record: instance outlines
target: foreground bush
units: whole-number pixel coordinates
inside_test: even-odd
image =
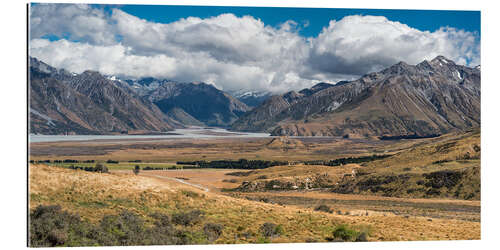
[[[172,220],[175,224],[179,225],[188,226],[193,225],[199,223],[203,219],[204,215],[203,211],[199,210],[194,210],[189,212],[183,213],[185,212],[178,213],[173,215]]]
[[[277,225],[273,223],[267,222],[261,226],[259,230],[263,237],[270,238],[277,237],[283,233],[283,229],[281,225]]]
[[[369,232],[369,228],[364,229],[359,231],[348,227],[347,225],[338,225],[333,232],[333,240],[337,241],[358,242],[362,241],[366,241],[368,240]]]
[[[31,247],[37,247],[71,246],[96,245],[97,241],[92,236],[96,230],[91,225],[82,221],[78,215],[71,214],[65,211],[62,211],[60,206],[39,206],[30,213],[29,243]]]
[[[222,234],[223,226],[219,224],[212,223],[208,223],[204,225],[203,229],[205,234],[210,242],[212,242],[218,239],[221,235]]]
[[[222,233],[223,227],[217,224],[207,223],[204,227],[202,232],[175,229],[174,219],[178,220],[184,225],[191,225],[200,221],[203,213],[198,210],[186,213],[173,215],[172,220],[167,214],[156,213],[149,216],[153,218],[153,225],[148,225],[140,215],[126,210],[117,215],[106,215],[95,225],[81,219],[78,215],[70,213],[66,211],[62,211],[60,206],[43,206],[41,205],[30,212],[29,245],[33,247],[78,246],[119,246],[142,245],[164,245],[203,244],[212,242],[219,238]]]

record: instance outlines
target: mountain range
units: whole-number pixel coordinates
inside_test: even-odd
[[[471,68],[457,64],[441,55],[430,61],[426,60],[416,65],[411,65],[401,62],[379,72],[367,74],[354,81],[344,81],[334,84],[321,83],[298,92],[291,91],[281,95],[272,96],[260,105],[244,115],[232,124],[232,129],[242,131],[265,131],[275,135],[310,136],[382,137],[429,136],[480,126],[480,67]]]
[[[354,81],[342,81],[334,84],[323,82],[297,92],[292,91],[279,95],[272,95],[268,92],[237,91],[230,94],[202,82],[181,83],[169,80],[152,78],[128,79],[103,75],[95,71],[88,71],[78,74],[55,68],[35,58],[29,58],[30,72],[30,133],[53,134],[91,134],[163,132],[187,126],[211,126],[226,127],[238,131],[267,132],[274,135],[310,136],[380,137],[384,138],[425,137],[480,126],[480,66],[473,68],[459,65],[444,57],[438,56],[432,60],[413,65],[400,62],[381,71],[367,74]]]
[[[114,76],[106,76],[94,71],[86,71],[80,74],[71,73],[63,69],[57,69],[36,59],[30,57],[30,107],[30,133],[51,134],[99,134],[122,133],[142,133],[163,132],[187,126],[227,126],[237,119],[241,114],[250,110],[248,106],[222,91],[217,89],[211,85],[203,83],[179,83],[171,81],[151,78],[145,78],[137,80],[122,80]]]

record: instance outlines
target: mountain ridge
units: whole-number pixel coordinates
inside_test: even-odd
[[[480,70],[456,64],[443,56],[439,56],[430,61],[424,61],[416,65],[410,65],[400,62],[381,71],[367,74],[356,80],[333,85],[306,96],[293,92],[273,97],[239,119],[232,126],[233,130],[269,132],[273,135],[325,136],[344,136],[350,134],[357,134],[365,137],[378,136],[396,136],[409,135],[428,136],[432,134],[439,134],[455,130],[461,130],[480,125]]]
[[[151,103],[130,92],[119,87],[96,71],[86,71],[81,74],[74,74],[64,70],[59,70],[34,58],[30,57],[30,87],[29,91],[30,95],[30,133],[55,134],[96,134],[125,133],[131,131],[159,132],[172,130],[179,125],[164,114]]]

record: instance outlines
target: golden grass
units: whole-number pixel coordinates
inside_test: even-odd
[[[389,172],[398,172],[405,168],[414,168],[413,171],[419,172],[417,169],[431,165],[435,162],[444,160],[453,161],[464,159],[468,156],[469,158],[476,159],[475,165],[479,165],[480,151],[480,131],[474,131],[463,134],[452,134],[446,135],[441,138],[435,138],[427,143],[419,146],[404,150],[392,156],[392,157],[367,163],[365,166],[369,169],[376,169],[381,172],[383,168],[391,171]],[[467,166],[462,166],[462,168]]]
[[[415,240],[480,239],[480,224],[475,222],[435,219],[429,221],[424,218],[405,218],[398,216],[377,215],[369,216],[353,216],[337,215],[297,208],[257,202],[229,197],[214,193],[201,191],[195,188],[174,182],[144,176],[121,173],[101,174],[36,165],[30,165],[30,208],[35,207],[40,204],[60,204],[64,209],[79,213],[83,218],[93,221],[100,219],[105,214],[115,214],[124,209],[133,210],[147,218],[149,214],[156,211],[167,213],[195,209],[200,209],[206,212],[206,222],[220,223],[224,225],[223,235],[215,243],[239,243],[256,242],[258,236],[251,236],[247,239],[238,235],[243,232],[258,233],[258,229],[265,221],[282,225],[285,233],[272,242],[302,242],[313,239],[324,242],[326,237],[331,236],[333,228],[337,225],[345,223],[355,226],[373,226],[373,233],[369,240]],[[183,189],[198,193],[197,197],[185,196]],[[192,228],[200,231],[201,224]]]

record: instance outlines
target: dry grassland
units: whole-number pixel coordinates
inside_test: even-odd
[[[239,243],[258,242],[258,229],[265,221],[283,225],[284,233],[271,242],[290,242],[325,241],[325,237],[330,237],[335,226],[345,223],[354,227],[365,228],[370,227],[372,232],[369,241],[418,240],[455,240],[480,239],[480,223],[453,219],[430,219],[423,217],[406,217],[383,214],[375,214],[367,216],[340,215],[313,211],[309,209],[258,202],[230,197],[216,193],[199,191],[199,189],[173,181],[146,176],[136,176],[130,173],[117,173],[103,174],[36,165],[30,165],[30,207],[33,208],[41,204],[59,204],[65,209],[80,214],[85,220],[96,221],[106,214],[116,214],[125,209],[136,211],[147,220],[152,212],[170,213],[195,209],[200,209],[206,212],[206,221],[224,225],[223,235],[214,243]],[[202,230],[195,225],[192,230]]]

